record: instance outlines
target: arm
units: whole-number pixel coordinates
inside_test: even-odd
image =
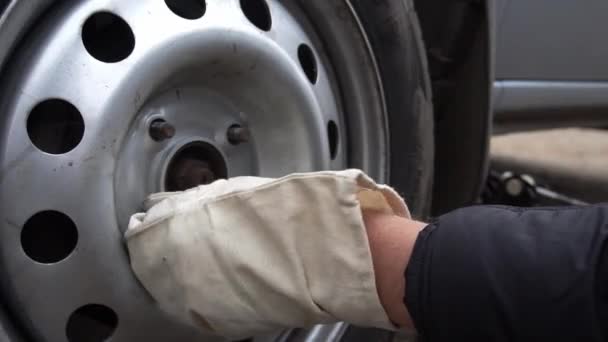
[[[462,209],[441,217],[416,236],[401,236],[400,241],[409,250],[413,239],[417,239],[413,251],[406,255],[407,264],[405,301],[417,329],[429,341],[460,340],[508,340],[512,341],[537,340],[571,340],[602,341],[606,338],[608,285],[608,252],[604,247],[608,237],[608,206],[596,206],[583,208],[545,209],[532,209],[481,207]],[[404,322],[408,317],[384,304],[393,321]],[[379,285],[380,298],[394,298],[394,294]],[[372,256],[388,260],[397,256],[384,256],[372,247]],[[370,234],[370,242],[374,247],[375,234]],[[372,230],[378,225],[371,223],[367,230]],[[373,262],[380,267],[384,267],[382,261]],[[406,268],[401,264],[401,272]]]
[[[390,319],[397,325],[401,327],[413,328],[414,324],[403,302],[403,295],[405,291],[405,279],[403,275],[412,253],[416,239],[419,233],[427,224],[391,215],[383,214],[371,211],[364,211],[363,216],[368,236],[374,269],[377,289],[382,304]]]

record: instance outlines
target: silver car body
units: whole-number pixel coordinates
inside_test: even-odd
[[[496,0],[495,44],[496,48],[494,95],[495,131],[499,132],[572,126],[608,127],[608,46],[605,42],[605,33],[608,29],[608,2],[601,0],[574,1],[569,0]]]

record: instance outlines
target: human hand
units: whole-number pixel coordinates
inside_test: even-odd
[[[387,267],[383,250],[387,243],[379,232],[392,230],[390,226],[376,228],[375,219],[370,220],[370,229],[365,229],[361,208],[394,216],[409,217],[409,213],[402,199],[390,188],[377,185],[359,170],[292,175],[278,180],[253,177],[241,177],[202,186],[182,193],[155,195],[148,202],[149,211],[133,216],[126,237],[134,272],[162,309],[181,320],[207,331],[233,338],[242,338],[278,329],[309,326],[314,324],[345,321],[358,325],[395,329],[386,313],[395,317],[395,324],[402,322],[398,307],[383,302],[395,296],[400,304],[403,299],[388,289],[389,281],[403,282],[403,271],[399,280],[394,276],[397,268]],[[398,237],[394,231],[387,236]],[[377,281],[384,289],[377,288]],[[376,269],[379,277],[373,276]]]

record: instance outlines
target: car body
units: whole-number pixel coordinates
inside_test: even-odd
[[[608,48],[603,40],[608,29],[608,4],[600,0],[577,1],[563,0],[497,0],[496,7],[495,43],[496,47],[496,80],[494,84],[494,108],[497,133],[524,130],[573,126],[596,127],[608,127],[608,116],[605,111],[608,106]]]

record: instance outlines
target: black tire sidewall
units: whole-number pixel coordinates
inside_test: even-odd
[[[434,155],[433,120],[430,81],[426,59],[426,55],[419,22],[411,0],[352,0],[351,3],[361,22],[373,51],[379,70],[384,90],[388,119],[390,161],[389,172],[389,182],[406,200],[413,215],[419,218],[425,218],[428,214],[431,206]]]
[[[431,209],[434,156],[434,125],[430,81],[420,26],[411,0],[352,0],[351,3],[358,15],[373,51],[378,66],[383,87],[388,118],[389,150],[389,182],[406,200],[413,215],[419,218],[426,218]],[[388,342],[393,341],[394,333],[378,329],[372,329],[350,326],[341,340],[351,342],[377,341]]]

